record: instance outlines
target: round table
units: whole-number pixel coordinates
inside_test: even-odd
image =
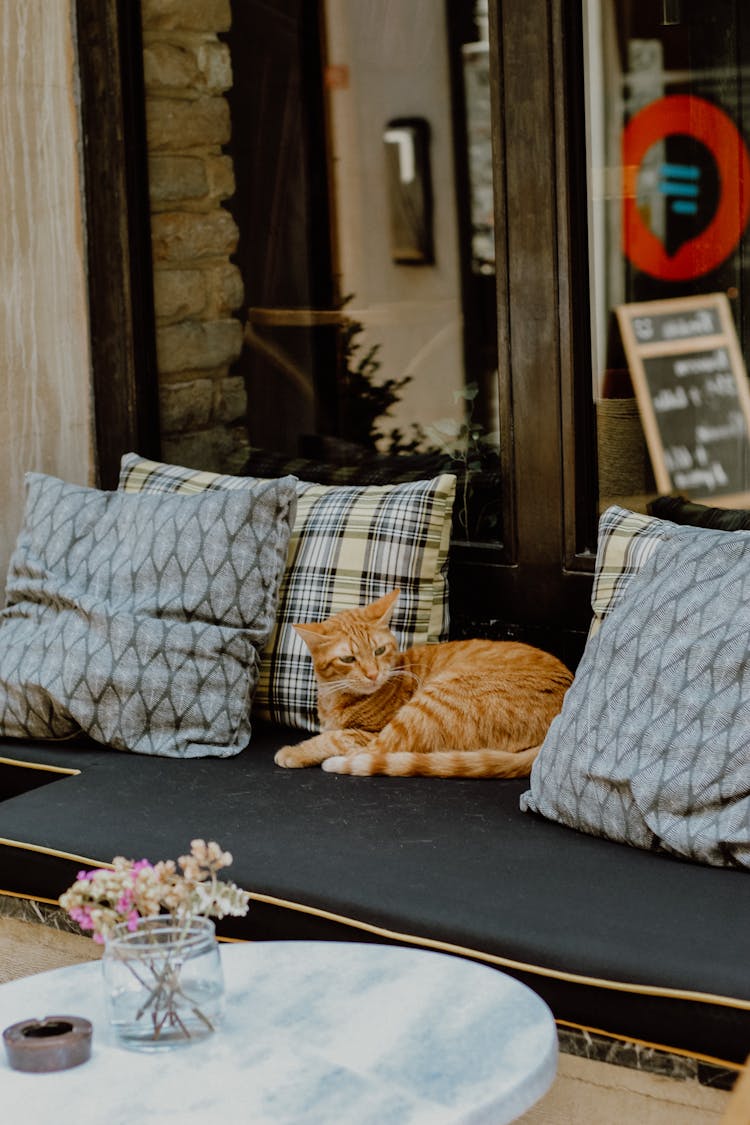
[[[297,1125],[439,1125],[443,1123],[500,1124],[517,1119],[545,1093],[556,1075],[557,1032],[549,1009],[532,990],[493,968],[446,954],[378,944],[298,941],[224,944],[221,953],[227,993],[226,1015],[219,1031],[206,1040],[151,1055],[117,1047],[107,1024],[100,964],[93,962],[32,976],[0,986],[0,1030],[18,1021],[54,1015],[78,1015],[93,1021],[94,1033],[91,1060],[76,1068],[49,1074],[29,1074],[11,1070],[3,1051],[0,1061],[3,1119],[35,1125],[50,1121],[83,1125],[142,1125],[149,1122],[204,1125],[214,1119],[225,1125]]]

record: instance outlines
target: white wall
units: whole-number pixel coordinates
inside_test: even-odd
[[[329,89],[338,263],[341,271],[341,293],[354,293],[350,307],[365,326],[364,343],[381,343],[379,379],[414,375],[414,382],[403,393],[403,404],[393,422],[385,421],[387,430],[399,421],[427,423],[463,414],[452,394],[463,386],[462,334],[449,75],[444,4],[429,0],[326,0],[326,30],[328,63],[349,69],[348,87]],[[435,209],[434,218],[435,266],[405,266],[391,262],[383,131],[390,118],[424,116],[431,128],[431,163]]]
[[[89,344],[79,157],[78,113],[75,98],[72,0],[0,0],[0,306],[0,587],[3,591],[8,560],[21,520],[23,504],[23,474],[30,470],[47,472],[76,483],[89,483],[93,475]]]

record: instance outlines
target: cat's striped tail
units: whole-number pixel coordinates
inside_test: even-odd
[[[540,749],[538,745],[516,752],[488,749],[453,751],[438,750],[429,752],[405,751],[387,753],[365,750],[359,750],[344,756],[330,757],[321,763],[324,771],[361,776],[371,775],[482,778],[508,778],[529,776],[532,764]]]

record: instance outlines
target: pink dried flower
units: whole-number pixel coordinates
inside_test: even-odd
[[[74,907],[69,912],[71,917],[79,924],[82,929],[86,930],[93,929],[93,924],[90,913],[86,908],[80,907],[76,908]]]
[[[190,854],[179,859],[181,873],[172,859],[153,864],[145,858],[135,861],[116,855],[110,867],[78,872],[78,879],[60,898],[60,904],[83,929],[93,931],[94,941],[103,942],[118,923],[125,922],[131,932],[135,930],[140,919],[167,912],[186,922],[197,916],[223,917],[228,914],[241,915],[247,912],[250,895],[233,884],[217,879],[217,872],[232,862],[231,854],[223,851],[215,841],[192,840]]]

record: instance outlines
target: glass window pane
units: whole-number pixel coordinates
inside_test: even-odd
[[[750,404],[744,360],[750,341],[747,294],[748,215],[750,211],[750,159],[747,146],[750,25],[745,5],[737,0],[584,0],[593,386],[597,407],[600,506],[616,501],[640,510],[658,493],[675,492],[707,504],[750,506]]]
[[[234,4],[229,44],[233,70],[231,143],[237,191],[228,205],[240,231],[237,261],[245,287],[245,345],[237,367],[247,390],[248,473],[293,472],[313,480],[383,484],[452,470],[460,477],[454,534],[461,540],[492,542],[501,540],[495,274],[487,5],[480,0],[318,0],[244,0]]]

